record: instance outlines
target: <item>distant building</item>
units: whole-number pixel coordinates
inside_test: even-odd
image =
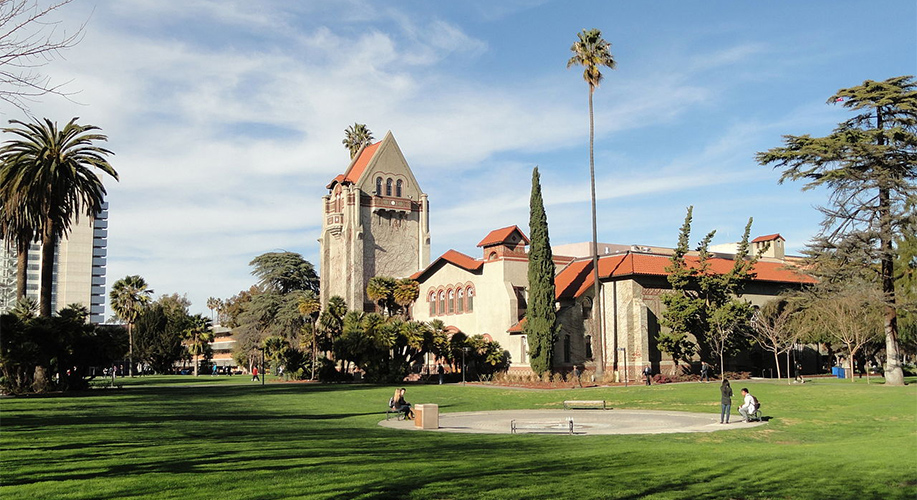
[[[71,227],[69,234],[58,242],[55,254],[52,290],[52,308],[54,312],[73,303],[83,304],[90,312],[89,321],[96,324],[104,322],[108,223],[108,203],[104,201],[102,210],[92,218],[80,217]],[[7,312],[16,306],[17,255],[15,249],[9,250],[3,243],[0,261],[0,312]],[[28,252],[26,294],[38,303],[39,297],[41,262],[40,256],[41,245],[33,244]]]
[[[320,253],[321,302],[325,305],[332,296],[342,296],[351,310],[373,311],[376,305],[366,296],[366,287],[370,279],[376,276],[406,277],[427,266],[430,260],[429,208],[427,196],[421,189],[392,134],[388,132],[380,142],[365,146],[355,155],[345,172],[334,178],[327,186],[329,193],[323,197],[322,233],[319,239]]]
[[[654,373],[665,372],[673,366],[672,360],[658,350],[656,339],[661,330],[662,303],[660,295],[671,289],[666,277],[672,249],[629,245],[600,244],[599,272],[605,335],[604,346],[599,346],[592,340],[599,338],[594,331],[594,292],[590,242],[554,247],[555,279],[559,333],[555,347],[553,365],[562,371],[576,364],[592,366],[595,349],[604,349],[607,369],[624,377],[625,363],[628,378],[635,379],[646,364],[652,366]],[[483,251],[480,260],[450,249],[425,269],[411,276],[420,283],[420,297],[413,307],[412,317],[423,322],[439,318],[453,331],[460,331],[468,335],[480,334],[499,343],[510,354],[511,370],[529,370],[528,342],[523,329],[527,307],[527,237],[516,225],[490,232],[478,245]],[[757,277],[746,285],[743,298],[755,305],[762,305],[785,289],[815,282],[811,277],[794,271],[786,261],[766,257],[755,266]],[[714,272],[726,272],[733,266],[733,255],[723,254],[710,259]],[[687,256],[688,262],[698,259],[695,252]],[[574,255],[561,255],[563,251]]]

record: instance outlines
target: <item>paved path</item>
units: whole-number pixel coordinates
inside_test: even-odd
[[[719,424],[719,414],[664,411],[610,409],[612,410],[515,410],[449,413],[440,413],[439,429],[426,431],[437,432],[470,433],[510,433],[512,420],[522,423],[559,423],[571,417],[574,422],[574,433],[580,435],[639,434],[649,434],[724,431],[761,426],[763,422],[742,423],[740,417],[733,415],[729,424]],[[379,426],[404,430],[423,430],[416,427],[414,421],[400,421],[393,419],[380,421]]]

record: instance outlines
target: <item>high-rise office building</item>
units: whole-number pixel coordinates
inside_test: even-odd
[[[89,309],[91,323],[100,323],[104,322],[108,221],[108,203],[104,202],[101,210],[94,218],[81,217],[72,225],[69,234],[59,241],[55,253],[52,292],[52,310],[56,311],[73,303],[81,304]],[[9,251],[4,243],[0,256],[0,311],[6,312],[15,307],[16,299],[17,258],[15,249]],[[41,271],[40,244],[33,244],[28,252],[26,294],[38,303]]]

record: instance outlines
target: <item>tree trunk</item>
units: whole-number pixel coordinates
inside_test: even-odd
[[[775,350],[774,352],[775,358],[775,365],[777,369],[777,378],[779,379],[781,376],[781,374],[779,366],[779,352]]]
[[[891,219],[891,205],[890,188],[883,183],[879,188],[878,201],[881,275],[885,306],[884,328],[886,339],[886,358],[885,377],[887,385],[903,386],[905,381],[900,359],[896,310],[893,261],[894,261],[893,234]],[[877,108],[877,129],[883,130],[883,118],[881,108]],[[879,134],[878,142],[881,147],[885,142],[883,134]]]
[[[593,101],[594,88],[590,83],[588,96],[589,124],[590,183],[591,193],[592,237],[592,254],[594,289],[593,320],[595,325],[594,330],[596,337],[594,341],[596,348],[593,348],[596,366],[595,377],[599,383],[603,383],[605,368],[605,349],[603,312],[601,292],[600,277],[598,266],[597,225],[594,162],[594,124]]]
[[[27,290],[28,255],[29,245],[27,242],[25,245],[17,245],[17,272],[16,295],[17,303],[26,296]]]
[[[42,238],[41,258],[40,303],[39,314],[43,317],[51,317],[52,313],[53,280],[54,276],[54,262],[56,243],[56,239],[54,235],[55,229],[54,222],[49,220]]]
[[[132,328],[133,322],[129,321],[128,323],[129,343],[129,364],[128,369],[130,377],[133,377],[133,349]]]

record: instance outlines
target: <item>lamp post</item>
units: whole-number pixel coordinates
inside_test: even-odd
[[[624,361],[624,377],[625,387],[628,387],[628,381],[627,362],[626,347],[622,347],[618,349],[623,352],[622,356]]]
[[[466,377],[465,378],[466,366],[466,361],[465,357],[467,352],[469,348],[467,346],[462,348],[462,382],[463,386],[465,385]]]

